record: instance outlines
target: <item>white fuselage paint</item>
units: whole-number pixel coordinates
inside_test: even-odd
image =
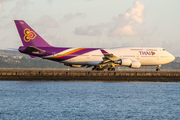
[[[107,51],[107,52],[119,57],[120,59],[123,58],[128,58],[132,60],[133,61],[139,61],[141,64],[141,66],[152,66],[165,64],[170,62],[174,60],[175,58],[173,55],[166,51],[162,48],[156,47],[123,47],[125,48],[121,48],[103,49],[103,50]],[[103,59],[104,56],[100,50],[99,48],[99,50],[95,50],[91,52],[83,54],[84,55],[78,55],[77,57],[67,60],[61,62],[71,64],[84,65],[96,65],[100,62],[104,60]]]

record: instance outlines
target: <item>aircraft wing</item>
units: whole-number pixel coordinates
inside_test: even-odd
[[[95,69],[105,69],[110,68],[115,66],[114,63],[114,61],[116,61],[120,59],[121,58],[117,56],[107,52],[108,51],[106,51],[102,49],[100,49],[103,55],[104,55],[103,60],[104,61],[102,61],[96,66],[97,68]]]

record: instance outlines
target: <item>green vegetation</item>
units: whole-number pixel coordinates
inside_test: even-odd
[[[0,68],[64,68],[65,66],[63,64],[56,62],[46,60],[38,58],[32,58],[34,59],[26,57],[18,58],[6,57],[0,56]]]

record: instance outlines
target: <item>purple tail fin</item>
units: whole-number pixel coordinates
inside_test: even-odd
[[[22,20],[14,20],[15,23],[19,33],[21,39],[23,44],[26,48],[28,46],[43,47],[51,47],[48,43],[35,32],[31,27]]]

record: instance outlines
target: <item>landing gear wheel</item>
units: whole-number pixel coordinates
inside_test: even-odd
[[[108,71],[115,71],[115,68],[108,68]]]
[[[96,70],[100,71],[105,69],[101,68],[100,68],[96,66],[95,68],[95,65],[92,69],[92,71]]]
[[[161,70],[157,68],[156,71],[160,71]]]
[[[158,65],[156,69],[156,71],[160,71],[160,66],[162,65]]]
[[[108,71],[112,71],[112,68],[108,68]]]
[[[115,68],[110,69],[113,71],[115,71]]]
[[[97,69],[95,65],[92,69],[92,71],[97,70]]]
[[[102,70],[99,68],[95,69],[98,70]]]
[[[93,67],[92,70],[93,71],[97,68]]]

